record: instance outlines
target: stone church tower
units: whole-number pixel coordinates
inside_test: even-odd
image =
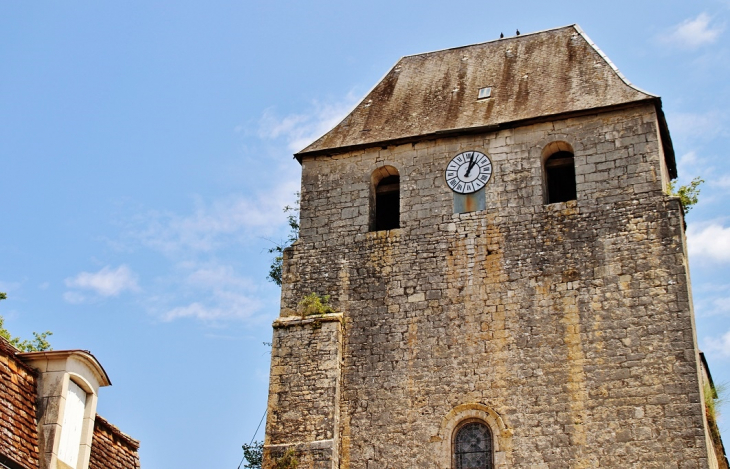
[[[402,58],[343,121],[296,156],[302,167],[300,239],[285,253],[280,317],[274,323],[264,468],[289,467],[325,469],[627,468],[686,469],[726,467],[721,442],[711,437],[715,425],[705,418],[703,391],[712,383],[696,342],[681,204],[665,190],[676,173],[675,158],[660,99],[631,85],[577,25]],[[298,304],[308,294],[330,295],[333,312],[305,316]]]

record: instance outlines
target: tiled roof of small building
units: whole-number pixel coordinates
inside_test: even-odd
[[[140,464],[138,455],[139,441],[133,439],[119,430],[119,429],[98,415],[97,414],[95,421],[94,431],[89,466],[89,469],[140,469]]]
[[[36,372],[14,356],[18,350],[0,337],[0,460],[11,461],[20,467],[30,469],[35,469],[39,468],[38,439],[36,416]]]
[[[437,136],[457,132],[496,129],[506,124],[647,100],[659,99],[631,85],[576,24],[565,27],[473,45],[403,57],[341,123],[296,155],[300,159],[305,155],[328,154],[384,143],[403,143],[427,136]],[[477,100],[479,89],[491,87],[491,97]]]

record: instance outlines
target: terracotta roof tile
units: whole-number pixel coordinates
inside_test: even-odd
[[[17,350],[5,340],[0,337],[0,436],[0,455],[2,460],[8,460],[23,468],[34,469],[39,468],[38,451],[38,440],[36,414],[36,372],[15,357]]]
[[[119,430],[119,429],[98,415],[95,417],[95,425],[89,467],[89,469],[139,469],[140,465],[138,453],[139,442],[133,439]]]

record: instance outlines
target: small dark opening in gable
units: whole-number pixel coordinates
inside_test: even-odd
[[[545,168],[547,183],[547,203],[554,203],[575,200],[577,196],[575,176],[575,172],[574,157],[572,153],[564,151],[559,151],[551,156],[545,163]]]
[[[399,201],[400,197],[399,184],[399,175],[392,175],[384,178],[378,183],[375,192],[376,203],[375,212],[375,231],[395,229],[400,227],[400,206]]]

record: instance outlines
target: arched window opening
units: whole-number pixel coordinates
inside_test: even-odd
[[[551,155],[545,162],[545,170],[547,190],[547,203],[565,202],[566,201],[575,200],[577,196],[575,173],[574,156],[572,152],[561,150]]]
[[[377,169],[373,174],[373,188],[374,196],[371,200],[371,216],[370,231],[378,231],[400,228],[400,179],[398,171],[394,167],[388,166]]]
[[[460,426],[456,431],[453,444],[454,464],[454,469],[493,469],[493,450],[492,435],[488,426],[480,421],[470,421]]]

